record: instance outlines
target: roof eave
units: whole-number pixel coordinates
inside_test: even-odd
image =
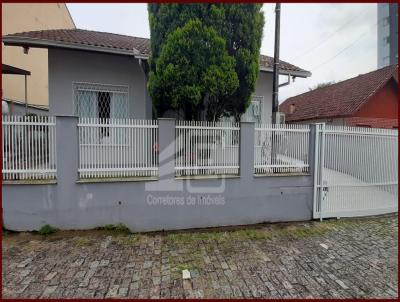
[[[33,47],[40,48],[61,48],[68,49],[89,51],[107,53],[133,56],[139,59],[149,59],[149,56],[145,54],[141,54],[137,49],[130,51],[121,49],[117,49],[106,47],[85,45],[81,44],[73,43],[73,44],[60,41],[55,41],[39,39],[23,37],[15,37],[3,36],[2,39],[3,44],[7,46]],[[307,71],[280,70],[280,75],[288,75],[296,77],[306,78],[311,76],[311,72]],[[272,73],[274,69],[267,67],[260,66],[260,71]]]
[[[312,117],[308,117],[291,119],[290,117],[287,117],[287,121],[290,122],[302,122],[311,120],[326,119],[345,118],[349,118],[353,116],[352,112],[347,114],[335,115],[320,115]]]
[[[312,75],[311,72],[307,71],[302,71],[286,70],[282,70],[282,68],[279,72],[279,74],[283,75],[287,75],[297,77],[306,78],[311,76]],[[273,68],[269,67],[264,67],[260,66],[260,71],[264,71],[266,72],[273,73]]]
[[[141,53],[135,49],[132,51],[125,50],[99,46],[94,46],[79,44],[74,43],[74,44],[62,42],[63,41],[53,41],[40,39],[21,37],[7,37],[2,37],[3,45],[10,46],[32,47],[41,48],[59,48],[79,50],[99,52],[115,54],[134,56],[137,56]]]
[[[309,77],[312,75],[311,72],[307,71],[296,71],[280,70],[280,74],[283,75],[287,75],[304,78]],[[147,60],[149,59],[149,56],[147,55],[142,54],[134,56],[137,58]],[[273,71],[273,69],[260,66],[260,71],[262,71],[272,73]]]

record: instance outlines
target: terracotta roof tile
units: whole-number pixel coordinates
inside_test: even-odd
[[[281,112],[285,113],[287,121],[296,121],[320,118],[327,118],[345,116],[350,116],[363,106],[367,101],[375,92],[392,78],[396,78],[398,71],[398,65],[392,65],[387,67],[371,72],[325,87],[313,90],[287,99],[279,107]],[[290,106],[294,105],[295,111],[290,115]]]
[[[16,38],[29,39],[32,44],[32,39],[51,42],[59,42],[71,45],[84,45],[109,49],[115,49],[125,51],[138,51],[140,55],[149,56],[151,52],[149,39],[103,32],[92,31],[79,29],[59,29],[55,30],[46,30],[25,32],[7,35],[3,37],[3,41],[9,38]],[[284,61],[280,61],[280,70],[288,72],[292,71],[301,72],[305,72],[306,76],[310,76],[309,72]],[[260,67],[269,68],[273,68],[273,58],[265,55],[260,55]]]

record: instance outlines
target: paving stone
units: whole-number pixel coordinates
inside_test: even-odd
[[[338,283],[343,289],[348,289],[349,287],[345,285],[345,283],[343,281],[339,280],[335,280],[337,284]]]
[[[378,217],[322,222],[332,228],[318,234],[306,235],[296,238],[280,235],[279,229],[287,227],[311,229],[318,226],[320,222],[294,223],[278,225],[265,225],[260,228],[272,234],[277,231],[276,236],[270,239],[210,240],[206,239],[190,241],[184,245],[170,240],[168,231],[161,235],[145,234],[133,245],[120,244],[122,235],[109,235],[80,232],[78,238],[88,238],[92,244],[81,247],[71,243],[76,239],[69,237],[52,242],[47,239],[38,239],[29,233],[5,236],[2,243],[3,297],[10,298],[206,298],[386,298],[397,298],[398,238],[398,223],[396,214]],[[188,269],[191,279],[182,280],[182,269]]]
[[[106,295],[106,298],[113,298],[118,297],[118,295],[119,285],[113,285],[108,291]]]
[[[49,286],[45,288],[42,295],[41,294],[41,298],[48,298],[57,288],[57,286]]]
[[[25,277],[30,274],[31,270],[24,270],[20,271],[20,277],[23,277],[21,278]]]
[[[99,264],[99,266],[103,267],[108,266],[108,264],[111,262],[108,260],[101,260]]]
[[[52,272],[48,274],[44,279],[44,281],[48,281],[54,278],[57,274],[57,272]]]
[[[18,268],[25,268],[32,260],[32,258],[28,258],[26,259],[17,265]]]

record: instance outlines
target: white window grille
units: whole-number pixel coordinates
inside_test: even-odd
[[[129,87],[121,85],[111,85],[88,83],[74,83],[74,92],[75,114],[83,118],[98,118],[102,119],[119,118],[128,118],[129,108]]]
[[[240,128],[238,123],[224,122],[185,121],[184,121],[177,121],[176,130],[176,141],[175,164],[176,176],[199,175],[238,174],[239,170],[239,134]]]
[[[56,178],[56,121],[55,117],[39,116],[12,116],[2,115],[2,147],[3,167],[2,172],[4,180],[25,180],[48,179]]]
[[[255,174],[297,173],[307,173],[309,170],[309,141],[310,125],[280,124],[256,124],[255,129],[255,147],[254,154]]]

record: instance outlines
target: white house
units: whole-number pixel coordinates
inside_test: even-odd
[[[83,117],[116,118],[129,118],[150,119],[152,115],[152,104],[147,88],[148,59],[150,55],[150,39],[115,34],[77,29],[64,29],[62,30],[48,30],[25,32],[3,36],[3,43],[7,46],[19,46],[29,51],[29,48],[48,48],[49,72],[49,115],[77,115]],[[252,103],[243,118],[252,121],[271,122],[272,84],[273,58],[261,55],[260,60],[260,73],[254,94]],[[280,61],[280,74],[290,77],[308,78],[311,73],[287,62]]]

